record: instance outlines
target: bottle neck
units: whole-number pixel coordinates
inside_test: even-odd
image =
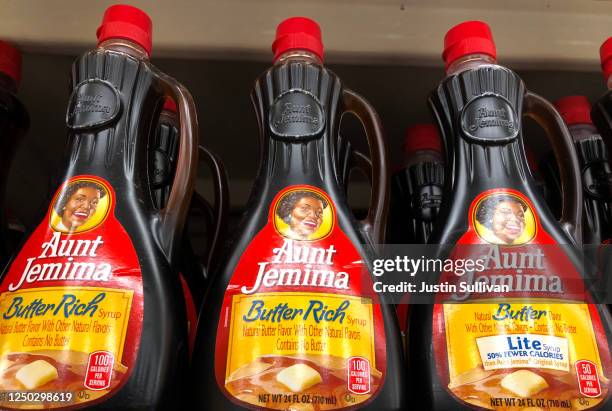
[[[341,86],[333,74],[327,75],[320,59],[312,52],[301,50],[289,50],[279,56],[272,67],[256,82],[252,97],[256,105],[265,104],[256,113],[263,116],[258,120],[263,124],[262,159],[265,165],[264,172],[273,183],[291,180],[317,185],[331,169],[328,163],[332,150],[330,146],[332,144],[325,128],[316,136],[309,138],[276,138],[271,131],[271,121],[278,121],[281,117],[286,121],[299,125],[301,113],[283,115],[279,110],[280,106],[275,108],[273,102],[270,106],[266,103],[275,101],[288,90],[303,89],[305,84],[315,85],[310,91],[319,101],[322,112],[316,116],[322,116],[320,120],[327,126],[332,121],[327,117],[335,113],[327,113],[326,108],[329,101],[336,94],[328,89]],[[309,102],[293,101],[290,95],[288,101],[298,106]],[[277,114],[272,116],[272,110]]]
[[[599,136],[598,132],[594,125],[587,123],[582,123],[580,124],[573,124],[568,127],[569,131],[573,138],[574,142],[577,142],[585,140],[594,136]]]
[[[110,107],[114,120],[93,129],[71,128],[69,134],[69,157],[67,174],[97,174],[114,184],[128,180],[139,181],[146,181],[147,148],[152,131],[151,127],[159,119],[154,116],[161,110],[160,103],[163,93],[154,82],[156,74],[148,61],[148,55],[142,47],[128,40],[112,38],[100,43],[97,48],[85,53],[73,63],[71,83],[74,89],[69,104],[68,122],[72,125],[89,124],[90,110],[79,110],[81,104],[104,104]],[[102,93],[100,102],[88,101],[91,92],[84,86],[94,79],[109,82],[119,95],[120,101],[114,96]],[[143,186],[136,185],[136,190],[144,190]],[[81,103],[81,94],[85,96],[84,103]],[[114,136],[108,140],[109,131]],[[111,170],[121,170],[126,172],[117,172]],[[123,149],[130,146],[130,150]]]
[[[110,38],[100,43],[98,46],[99,49],[110,50],[119,52],[127,54],[131,56],[140,60],[149,60],[149,55],[143,47],[136,43],[132,41],[126,39],[118,38]]]
[[[495,60],[489,56],[477,55],[468,55],[454,61],[448,69],[449,76],[440,83],[429,99],[429,103],[439,123],[439,129],[444,130],[443,137],[446,149],[444,160],[448,187],[453,193],[450,198],[462,199],[488,189],[504,187],[522,190],[533,183],[524,154],[521,132],[522,116],[516,115],[520,110],[525,92],[524,84],[516,73],[496,64]],[[479,99],[483,96],[489,98]]]
[[[483,54],[470,54],[461,57],[457,59],[450,64],[446,70],[447,76],[453,75],[463,71],[476,68],[483,65],[489,65],[497,63],[495,58],[489,55]]]
[[[172,126],[173,127],[177,128],[179,127],[178,116],[176,112],[175,111],[167,110],[163,109],[160,114],[160,116],[158,122],[160,124],[168,124]]]
[[[322,65],[323,63],[321,59],[315,54],[307,50],[297,49],[289,50],[281,54],[274,62],[275,65],[282,64],[290,60],[292,61],[301,60],[313,64]]]
[[[410,153],[405,156],[404,163],[407,168],[415,164],[422,163],[442,163],[443,161],[441,153],[435,150],[419,150],[415,152]]]

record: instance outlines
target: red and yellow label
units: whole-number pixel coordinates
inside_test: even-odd
[[[3,276],[0,288],[0,407],[14,409],[33,409],[64,408],[98,400],[119,388],[129,376],[138,348],[142,323],[142,283],[138,259],[129,237],[114,215],[115,195],[111,186],[101,178],[90,176],[78,176],[67,181],[58,191],[43,223],[33,233]]]
[[[596,407],[607,399],[612,366],[607,340],[597,308],[585,295],[582,279],[566,254],[543,229],[531,202],[520,192],[508,189],[486,191],[474,200],[471,207],[468,232],[460,239],[452,258],[480,258],[485,269],[462,276],[444,272],[440,281],[495,284],[507,287],[502,298],[493,294],[461,293],[439,295],[434,310],[434,330],[444,330],[444,334],[434,334],[434,353],[439,374],[447,389],[457,400],[483,409],[504,410],[536,409],[547,410],[584,410]]]
[[[378,393],[384,380],[386,366],[385,335],[379,303],[369,290],[367,268],[357,250],[337,224],[334,205],[325,192],[312,186],[291,186],[278,193],[272,203],[267,225],[257,234],[241,257],[226,291],[217,334],[215,364],[217,382],[225,394],[236,403],[251,409],[342,409],[368,402]]]

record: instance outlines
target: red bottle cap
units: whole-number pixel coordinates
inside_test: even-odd
[[[0,72],[4,73],[14,81],[17,86],[19,86],[21,79],[21,69],[22,59],[20,51],[11,44],[5,41],[0,40]]]
[[[450,29],[446,34],[444,40],[444,50],[442,56],[445,62],[445,67],[447,68],[457,59],[466,55],[475,54],[486,54],[496,59],[496,48],[490,28],[487,24],[481,21],[468,21],[459,24]]]
[[[291,17],[281,22],[277,27],[275,40],[272,45],[272,50],[274,54],[274,62],[280,57],[280,55],[290,50],[307,50],[317,55],[323,61],[323,44],[320,26],[315,21],[305,17]]]
[[[143,11],[135,7],[127,5],[114,5],[106,9],[102,22],[96,33],[99,44],[108,39],[115,38],[128,39],[138,44],[145,49],[148,55],[151,56],[152,44],[152,22],[149,16]]]
[[[568,126],[576,124],[592,124],[590,113],[591,109],[591,104],[586,96],[577,96],[568,96],[557,100],[554,104],[564,121]]]
[[[612,75],[612,37],[609,37],[602,45],[600,49],[600,54],[601,64],[602,70],[606,80]]]
[[[436,127],[432,124],[416,124],[406,129],[405,138],[403,149],[406,155],[411,155],[420,150],[432,150],[441,153],[442,151],[442,143]]]
[[[166,99],[163,106],[163,110],[170,111],[172,112],[177,113],[177,106],[173,99],[169,98],[166,98]]]

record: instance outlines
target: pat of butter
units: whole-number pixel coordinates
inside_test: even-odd
[[[295,365],[285,368],[277,374],[276,380],[285,386],[293,392],[301,392],[323,381],[322,380],[321,375],[313,368],[305,364],[295,364]]]
[[[28,389],[34,389],[58,378],[57,369],[47,361],[41,360],[37,360],[21,368],[16,374],[16,379]]]
[[[519,370],[508,375],[501,380],[501,386],[521,397],[525,398],[533,395],[549,387],[545,379],[539,375],[529,370]]]

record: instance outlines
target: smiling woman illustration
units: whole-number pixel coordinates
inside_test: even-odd
[[[313,240],[312,236],[317,232],[323,223],[324,211],[328,206],[328,202],[320,195],[315,192],[304,190],[290,192],[282,197],[276,209],[276,215],[286,223],[290,227],[282,234],[296,240]]]
[[[528,205],[520,199],[511,195],[502,194],[489,196],[480,203],[476,211],[475,220],[487,229],[487,233],[482,232],[477,229],[479,235],[488,242],[496,244],[502,244],[509,245],[528,242],[530,238],[525,241],[516,241],[522,238],[527,225],[526,220],[526,212],[531,216]]]
[[[79,228],[86,224],[95,213],[98,207],[99,201],[107,195],[106,189],[101,185],[93,181],[85,180],[80,180],[72,183],[65,189],[55,203],[54,209],[61,220],[53,226],[57,231],[68,232],[72,232],[79,231]]]

